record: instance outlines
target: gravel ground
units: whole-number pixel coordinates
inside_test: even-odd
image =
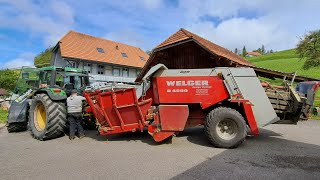
[[[43,142],[32,139],[28,132],[8,134],[4,128],[0,129],[0,179],[7,179],[171,179],[290,179],[320,179],[320,121],[301,122],[297,125],[271,125],[263,129],[259,137],[248,137],[241,147],[229,150],[213,148],[204,137],[202,128],[191,129],[173,138],[172,143],[156,144],[147,133],[133,133],[107,137],[96,135],[96,131],[88,131],[85,138],[72,141],[65,137]]]

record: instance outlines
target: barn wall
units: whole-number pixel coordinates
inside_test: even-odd
[[[183,44],[166,49],[159,52],[158,53],[155,58],[155,63],[154,61],[153,65],[160,63],[164,64],[170,69],[174,69],[191,68],[189,69],[198,68],[209,68],[221,66],[231,66],[229,62],[224,59],[217,56],[211,54],[200,46],[194,42],[190,42]]]

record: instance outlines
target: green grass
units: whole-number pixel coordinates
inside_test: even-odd
[[[316,120],[320,120],[320,116],[316,116],[312,115],[309,119]]]
[[[253,63],[255,62],[266,61],[276,60],[283,59],[294,58],[298,58],[297,54],[295,49],[288,49],[290,50],[286,50],[272,53],[264,55],[257,57],[247,57],[248,60]]]
[[[0,125],[2,123],[6,123],[8,114],[8,111],[7,111],[0,109]]]
[[[319,67],[315,68],[316,67],[306,70],[305,71],[302,67],[304,63],[304,60],[300,60],[299,58],[287,58],[283,59],[275,59],[268,61],[265,60],[261,61],[257,61],[253,62],[253,64],[259,67],[261,67],[269,69],[276,70],[284,72],[292,73],[297,72],[297,75],[310,77],[319,78],[320,78],[320,69]]]
[[[302,68],[305,60],[301,60],[296,53],[296,49],[289,49],[291,50],[286,50],[273,53],[264,55],[257,57],[247,57],[247,61],[248,60],[255,65],[259,67],[267,68],[268,69],[291,73],[297,72],[298,75],[310,77],[319,78],[320,80],[320,69],[319,67],[306,70]]]
[[[320,90],[318,90],[317,94],[315,99],[314,106],[320,107]]]

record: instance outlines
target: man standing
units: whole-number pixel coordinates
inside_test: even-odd
[[[75,89],[71,91],[71,93],[70,97],[67,98],[67,106],[68,116],[68,120],[70,124],[69,139],[72,140],[75,138],[75,132],[77,128],[79,138],[83,138],[85,136],[83,128],[80,123],[81,123],[82,117],[82,101],[86,99],[82,96],[78,96],[77,91]]]

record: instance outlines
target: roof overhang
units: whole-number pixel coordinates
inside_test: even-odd
[[[188,38],[190,39],[183,40],[169,45],[163,47],[157,48],[154,49],[152,53],[153,54],[155,52],[161,51],[166,49],[180,45],[188,42],[194,41],[194,42],[196,41],[192,38]]]
[[[59,48],[59,44],[62,42],[58,41],[58,43],[53,47],[52,52],[54,52]]]

